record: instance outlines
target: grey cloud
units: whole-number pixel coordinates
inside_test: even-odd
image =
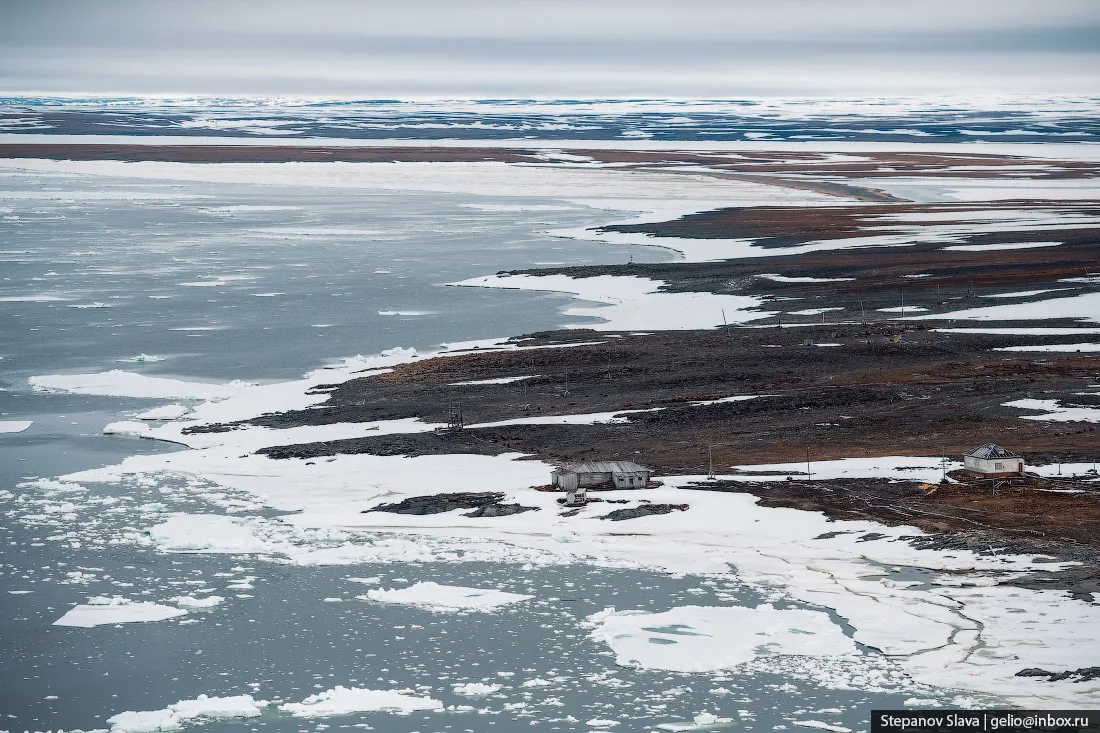
[[[658,2],[639,0],[468,1],[340,2],[102,0],[96,3],[54,0],[26,3],[0,0],[0,90],[45,92],[378,95],[558,95],[573,96],[766,94],[905,93],[940,91],[1099,92],[1100,4],[1090,0],[926,0],[922,2],[775,0],[768,2],[693,0]]]

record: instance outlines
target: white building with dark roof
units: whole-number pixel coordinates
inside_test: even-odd
[[[964,454],[964,468],[971,473],[985,477],[1008,477],[1021,475],[1024,471],[1024,461],[1022,456],[995,444],[985,444]]]

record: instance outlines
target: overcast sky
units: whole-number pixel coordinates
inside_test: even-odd
[[[0,0],[0,93],[277,95],[358,98],[486,97],[699,97],[1015,93],[1100,93],[1100,0],[580,0],[359,0]]]

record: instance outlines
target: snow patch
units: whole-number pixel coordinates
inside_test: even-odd
[[[757,310],[763,301],[753,297],[695,292],[682,293],[661,291],[664,281],[630,276],[621,277],[606,275],[584,278],[574,278],[564,275],[492,275],[451,283],[456,286],[500,288],[570,293],[579,299],[602,304],[596,307],[573,306],[564,310],[565,315],[601,319],[602,323],[589,322],[566,324],[565,328],[586,328],[605,331],[674,330],[708,329],[727,323],[742,323],[767,317],[773,314]]]

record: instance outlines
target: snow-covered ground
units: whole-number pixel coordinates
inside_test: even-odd
[[[655,615],[614,608],[589,619],[593,639],[606,644],[622,663],[649,669],[711,671],[788,658],[825,674],[847,662],[868,665],[881,657],[917,682],[999,696],[1011,703],[1041,707],[1089,707],[1100,698],[1100,682],[1045,682],[1014,675],[1027,666],[1059,671],[1094,665],[1098,649],[1083,631],[1100,626],[1100,608],[1053,591],[1026,590],[998,584],[1023,573],[1060,567],[1037,557],[914,548],[907,540],[921,531],[858,521],[830,521],[818,513],[760,507],[752,496],[693,490],[705,477],[669,476],[658,490],[609,492],[607,499],[688,505],[687,511],[630,520],[628,525],[604,520],[608,505],[590,504],[572,517],[561,516],[555,494],[531,490],[547,482],[551,465],[515,454],[404,456],[338,455],[321,461],[276,460],[255,453],[263,447],[432,430],[438,426],[415,419],[275,429],[252,426],[220,433],[184,433],[185,428],[314,406],[327,399],[317,386],[378,374],[421,356],[401,347],[373,357],[356,357],[291,382],[209,384],[122,371],[33,377],[35,389],[191,403],[157,405],[132,419],[109,424],[104,431],[171,441],[191,450],[130,457],[117,465],[77,472],[52,483],[40,510],[62,524],[89,496],[82,483],[154,486],[169,479],[203,482],[224,514],[178,513],[147,519],[145,526],[103,540],[152,546],[164,552],[247,555],[305,566],[428,560],[592,564],[698,574],[733,574],[768,596],[772,606],[683,606]],[[237,182],[380,190],[395,189],[558,199],[576,207],[637,212],[648,222],[730,205],[821,205],[845,200],[790,189],[696,175],[563,166],[514,166],[500,163],[238,164],[6,161],[3,168],[158,180]],[[489,276],[456,284],[563,292],[598,305],[571,307],[565,314],[603,321],[573,324],[605,331],[706,328],[767,317],[757,298],[659,291],[663,282],[630,277]],[[878,235],[869,221],[868,236],[762,251],[747,240],[685,240],[571,230],[558,235],[678,249],[691,261],[871,246],[905,246],[919,240],[951,245],[972,234],[1036,228],[1096,228],[1100,220],[1080,215],[1022,212],[994,219],[976,212],[968,221],[918,227],[915,221],[882,221],[892,232]],[[290,716],[323,717],[357,711],[438,711],[443,703],[416,691],[336,687],[278,706]],[[475,518],[456,512],[419,516],[362,511],[404,498],[442,491],[500,491],[511,502],[538,509],[508,517]],[[256,716],[268,704],[245,696],[180,702],[164,710],[122,714],[111,719],[112,733],[142,733],[204,719]],[[369,590],[365,599],[470,611],[518,603],[530,597],[497,590],[418,583],[405,588]],[[215,605],[213,597],[176,596],[176,606],[96,598],[65,613],[69,625],[166,620]],[[1070,199],[1097,195],[1092,182],[997,182],[952,178],[906,185],[944,188],[957,200],[992,200],[1030,195]],[[817,462],[808,467],[813,478],[875,477],[912,481],[937,481],[943,470],[939,457],[890,457]],[[1072,317],[1100,322],[1095,293],[1031,303],[1002,305],[918,318],[1000,320]],[[722,478],[739,481],[798,481],[808,466],[800,464],[722,467]],[[1027,419],[1090,419],[1050,401],[1011,405],[1048,412]],[[619,412],[522,420],[533,422],[587,423],[622,419]],[[862,668],[843,683],[873,689],[877,679]],[[280,517],[238,514],[242,507],[294,512]],[[922,574],[923,581],[899,582],[889,576],[899,570]],[[474,344],[453,344],[438,356],[460,353]],[[214,288],[227,279],[182,284]],[[780,607],[795,602],[816,610]],[[482,348],[518,348],[482,342]]]
[[[1042,682],[1014,676],[1022,668],[1073,669],[1091,665],[1096,649],[1080,642],[1080,630],[1100,623],[1100,607],[1071,599],[1061,592],[1025,590],[997,583],[1022,573],[1057,568],[1039,557],[916,549],[903,538],[923,533],[911,527],[886,527],[870,522],[829,521],[819,513],[760,507],[752,496],[691,490],[703,477],[663,477],[663,488],[608,493],[605,498],[689,505],[687,511],[630,520],[629,525],[603,520],[608,505],[590,504],[573,517],[560,516],[555,494],[531,490],[547,482],[552,466],[514,454],[419,456],[337,455],[323,461],[275,460],[253,452],[262,446],[330,440],[334,434],[351,435],[367,426],[308,426],[277,430],[253,426],[222,433],[184,434],[184,428],[212,420],[243,419],[271,411],[276,404],[309,405],[324,398],[305,394],[314,387],[374,373],[420,357],[409,350],[392,350],[385,356],[357,358],[290,383],[257,386],[221,400],[200,403],[187,416],[149,429],[146,435],[191,446],[191,451],[130,457],[120,464],[64,476],[65,486],[84,482],[131,483],[185,476],[252,497],[260,505],[295,513],[279,517],[175,514],[152,522],[143,532],[116,539],[155,546],[163,551],[247,554],[306,565],[454,559],[547,563],[580,562],[700,574],[731,574],[780,600],[787,599],[833,611],[850,626],[854,641],[879,651],[918,682],[1001,696],[1014,703],[1047,707],[1088,705],[1100,696],[1100,683]],[[457,512],[418,516],[362,510],[423,494],[428,491],[500,491],[507,501],[539,509],[511,516],[476,518]],[[809,466],[813,478],[873,476],[912,481],[937,481],[944,470],[938,457],[898,457],[817,462]],[[774,630],[776,647],[752,647],[752,659],[784,648],[831,665],[838,653],[853,654],[850,641],[827,615],[795,616],[776,610],[776,619],[793,619],[789,627],[819,636],[822,658],[795,643],[798,633]],[[649,620],[675,631],[654,637],[681,644],[693,633],[739,633],[755,618],[772,630],[771,611],[726,610],[673,612],[674,618]],[[426,595],[415,585],[405,589],[377,589],[365,595],[378,601],[446,604],[455,593],[492,593],[490,589],[438,589]],[[800,479],[807,467],[802,463],[721,468],[722,478],[744,481]],[[623,652],[646,667],[667,668],[683,649],[646,642],[658,656]],[[383,432],[422,431],[431,427],[413,419],[376,423]],[[887,576],[899,567],[928,573],[927,583],[897,583]],[[731,652],[724,666],[749,658],[750,651]],[[635,623],[618,608],[615,623]],[[730,635],[731,649],[748,649]],[[724,613],[746,617],[726,624]],[[476,595],[449,605],[474,604]],[[378,540],[380,530],[398,537]],[[710,631],[690,631],[697,623]]]
[[[707,329],[727,323],[734,324],[769,317],[772,313],[759,310],[762,301],[752,297],[699,292],[679,293],[661,291],[662,281],[635,277],[599,276],[584,278],[574,278],[563,275],[490,275],[452,284],[459,286],[517,289],[571,293],[581,300],[602,304],[596,307],[573,306],[565,310],[566,316],[603,319],[603,323],[581,322],[565,325],[571,328],[588,328],[598,330],[627,331],[644,329],[663,330]]]
[[[907,317],[908,320],[963,320],[996,321],[1038,320],[1068,318],[1087,322],[1100,323],[1100,291],[1026,303],[1018,303],[972,308],[944,313]]]

